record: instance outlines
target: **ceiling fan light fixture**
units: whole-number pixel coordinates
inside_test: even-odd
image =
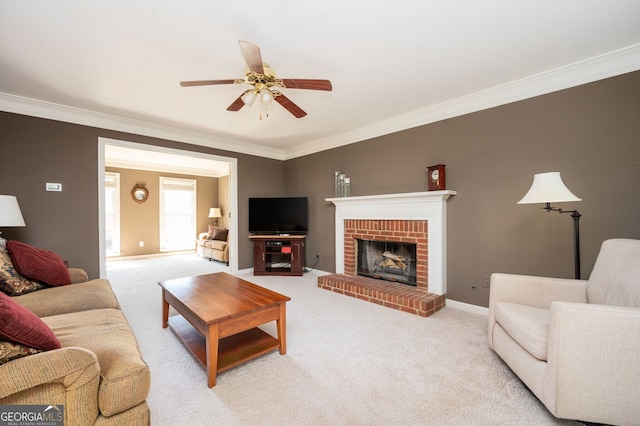
[[[244,93],[241,97],[241,99],[245,105],[250,106],[253,104],[256,98],[256,92],[253,90],[248,90],[244,92]]]
[[[239,44],[247,66],[247,70],[243,79],[221,79],[211,80],[181,81],[180,85],[184,87],[235,84],[248,84],[254,87],[245,91],[227,107],[227,111],[238,112],[245,106],[251,107],[255,102],[256,98],[260,98],[261,119],[263,110],[268,117],[268,108],[275,101],[290,113],[297,118],[302,118],[308,114],[276,88],[286,88],[329,91],[333,90],[330,80],[310,79],[281,79],[276,77],[276,73],[262,60],[260,49],[257,45],[241,40]]]
[[[270,104],[273,99],[273,96],[270,90],[266,89],[263,89],[259,92],[261,103],[266,104]]]

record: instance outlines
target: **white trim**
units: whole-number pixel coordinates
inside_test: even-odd
[[[246,268],[238,271],[237,274],[240,275],[246,275],[250,274],[253,275],[254,268],[252,267],[250,268]]]
[[[446,307],[450,307],[450,308],[459,310],[471,313],[483,315],[488,317],[489,312],[488,308],[476,305],[466,303],[448,299],[446,301]]]
[[[534,97],[619,75],[640,69],[640,43],[568,65],[483,90],[458,98],[392,118],[336,135],[302,144],[288,150],[284,154],[285,159],[295,158],[408,129]]]
[[[115,196],[113,201],[114,207],[114,218],[112,239],[116,242],[114,246],[113,242],[111,247],[115,247],[118,250],[113,250],[106,256],[117,256],[121,251],[121,240],[120,236],[121,230],[121,212],[120,199],[121,197],[120,172],[105,172],[103,176],[112,176],[115,181]],[[105,196],[107,186],[105,182]],[[105,222],[105,231],[106,229],[106,220]],[[102,216],[106,216],[106,213]],[[105,242],[105,248],[106,246],[106,240]]]
[[[103,137],[98,137],[98,170],[99,174],[98,185],[99,189],[98,198],[99,234],[100,278],[106,278],[106,262],[104,232],[105,227],[104,218],[104,183],[105,161],[105,144],[117,145],[137,149],[162,152],[177,155],[209,159],[216,161],[227,162],[229,165],[229,201],[230,205],[229,220],[229,246],[230,244],[229,263],[230,273],[234,275],[238,272],[238,177],[237,158],[235,158],[196,152],[143,144],[107,138]]]
[[[103,113],[0,92],[0,111],[10,112],[25,115],[123,132],[152,137],[204,146],[239,153],[254,155],[279,160],[284,160],[284,154],[282,150],[265,147],[234,139],[220,137],[212,135],[154,123]]]
[[[344,273],[344,219],[418,220],[428,220],[428,291],[439,295],[446,294],[447,288],[446,200],[458,192],[446,190],[424,192],[375,195],[351,197],[331,198],[325,200],[335,204],[336,208],[335,219],[335,253],[336,273]]]
[[[640,44],[636,44],[578,62],[487,89],[410,113],[321,139],[308,141],[287,150],[270,148],[239,140],[226,138],[87,110],[4,93],[0,93],[0,110],[20,114],[165,139],[279,160],[286,160],[303,156],[423,125],[517,101],[640,70]]]
[[[169,252],[171,251],[157,253],[153,253],[141,255],[123,256],[115,256],[107,257],[106,260],[107,264],[111,262],[115,262],[125,260],[137,260],[149,258],[162,257],[173,256],[187,254],[196,254],[196,250],[182,250],[178,251]]]

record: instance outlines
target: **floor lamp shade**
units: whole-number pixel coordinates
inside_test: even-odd
[[[564,202],[581,201],[581,199],[574,195],[566,186],[562,180],[559,172],[549,172],[536,174],[535,173],[533,182],[529,190],[525,195],[518,203],[519,204],[549,203],[554,202]]]

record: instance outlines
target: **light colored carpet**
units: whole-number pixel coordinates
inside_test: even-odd
[[[283,356],[276,351],[220,374],[215,387],[207,388],[205,371],[169,329],[161,329],[161,289],[156,283],[161,280],[228,270],[225,265],[189,255],[107,262],[107,274],[138,340],[145,360],[151,368],[152,384],[149,398],[153,425],[505,425],[580,424],[555,419],[487,346],[487,318],[448,307],[428,318],[419,317],[317,288],[317,275],[308,272],[304,277],[258,277],[243,275],[244,279],[291,297],[287,305],[287,354]],[[275,336],[275,323],[262,327]]]

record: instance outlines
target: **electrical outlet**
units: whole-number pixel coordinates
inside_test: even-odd
[[[483,284],[483,288],[490,288],[490,277],[486,276],[484,276],[482,284]]]
[[[139,241],[139,247],[142,247],[140,248],[144,247],[144,241]]]

